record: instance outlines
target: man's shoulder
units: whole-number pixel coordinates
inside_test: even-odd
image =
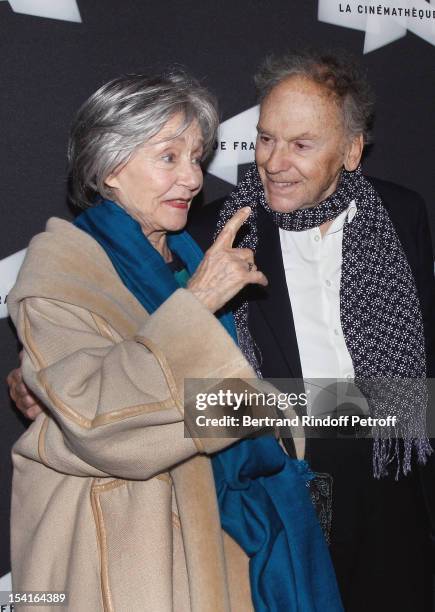
[[[410,189],[389,181],[377,178],[367,176],[367,178],[380,196],[389,216],[406,252],[415,248],[421,232],[426,233],[430,236],[428,217],[425,203],[421,195]]]
[[[375,177],[367,176],[367,178],[381,197],[385,206],[393,220],[405,218],[409,221],[410,217],[419,217],[425,209],[425,204],[423,198],[417,192],[405,187],[392,182]]]

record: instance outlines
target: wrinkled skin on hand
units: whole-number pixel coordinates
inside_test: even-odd
[[[213,313],[220,309],[248,284],[257,284],[265,286],[269,283],[264,274],[258,270],[254,262],[254,255],[251,249],[234,248],[233,243],[237,233],[252,211],[249,207],[244,207],[235,213],[232,218],[228,221],[212,246],[207,250],[201,263],[189,282],[187,288]]]

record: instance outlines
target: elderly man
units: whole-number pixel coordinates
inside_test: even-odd
[[[256,150],[256,163],[226,201],[207,206],[190,225],[190,232],[205,249],[220,226],[242,205],[250,204],[254,211],[239,246],[254,248],[256,265],[269,279],[268,289],[252,288],[234,306],[241,345],[258,372],[264,377],[342,379],[381,377],[417,378],[434,373],[434,326],[435,298],[431,242],[424,204],[417,194],[388,182],[363,177],[359,164],[372,118],[373,98],[365,78],[355,63],[337,55],[295,54],[266,61],[256,76],[261,105]],[[431,567],[429,555],[429,502],[435,490],[428,467],[396,457],[374,453],[371,439],[308,439],[306,456],[313,470],[331,475],[333,482],[331,543],[330,547],[346,611],[353,612],[399,610],[405,612],[431,610]],[[422,438],[411,450],[423,463],[431,450]]]
[[[383,181],[363,177],[360,161],[372,117],[373,101],[367,82],[353,63],[337,55],[295,54],[266,61],[256,77],[261,103],[255,164],[228,199],[203,208],[190,224],[190,231],[205,251],[223,224],[239,207],[248,204],[254,209],[239,244],[254,250],[256,266],[269,278],[268,289],[251,288],[233,304],[239,339],[243,351],[260,376],[278,378],[345,378],[396,377],[417,378],[433,374],[435,294],[432,267],[432,251],[424,205],[418,194]],[[426,506],[432,491],[420,485],[429,472],[404,454],[373,453],[373,441],[361,439],[308,439],[307,458],[315,472],[328,474],[333,481],[331,543],[330,549],[347,612],[431,611],[431,569],[429,559],[429,517]],[[15,384],[12,393],[30,417],[38,408],[23,386]],[[423,435],[408,448],[423,462],[430,451]],[[394,466],[386,477],[388,461]],[[10,378],[19,381],[18,370]],[[402,472],[395,481],[396,468]]]

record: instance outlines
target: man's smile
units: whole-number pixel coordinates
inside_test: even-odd
[[[299,184],[300,184],[301,181],[276,181],[267,177],[267,181],[269,189],[270,188],[272,188],[272,190],[281,191],[291,188]]]

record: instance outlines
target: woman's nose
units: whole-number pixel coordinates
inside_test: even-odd
[[[198,164],[194,163],[190,160],[185,160],[182,164],[179,170],[178,182],[182,185],[193,191],[201,187],[203,178],[201,166]]]

